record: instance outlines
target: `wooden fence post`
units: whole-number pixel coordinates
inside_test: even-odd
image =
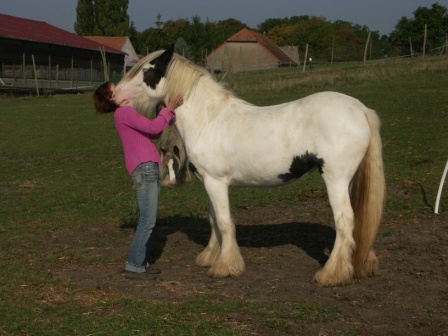
[[[307,60],[308,50],[308,44],[306,44],[306,48],[304,61],[303,70],[302,72],[305,72]]]
[[[442,175],[441,181],[439,187],[437,196],[436,200],[435,209],[435,213],[438,214],[438,211],[440,199],[444,182],[445,181],[448,169],[448,160],[447,162],[444,171]]]
[[[367,52],[368,48],[371,35],[371,32],[369,31],[367,39],[365,46],[364,57],[364,65],[366,64]]]
[[[26,79],[26,56],[24,51],[23,55],[22,64],[22,73],[23,83],[25,83]]]
[[[49,59],[48,72],[48,76],[49,86],[50,90],[52,86],[51,82],[52,84],[51,74],[52,76],[51,69],[51,55],[49,55]]]
[[[74,57],[72,54],[71,61],[71,80],[70,78],[71,82],[71,87],[73,87],[74,75]]]
[[[424,36],[423,51],[423,59],[425,56],[426,43],[427,37],[427,24],[425,24],[424,29]]]
[[[37,77],[37,73],[35,63],[34,55],[32,55],[32,59],[34,74],[36,90],[37,96],[39,96],[39,90]]]
[[[56,88],[60,89],[59,88],[59,64],[57,64],[56,67]]]
[[[93,57],[91,60],[90,75],[90,82],[92,86],[93,84]]]
[[[331,59],[331,64],[330,62],[331,66],[333,63],[334,55],[335,39],[333,36],[332,44]]]
[[[103,68],[104,74],[103,72],[105,82],[109,81],[109,77],[107,65],[106,61],[106,53],[104,49],[102,48],[100,48],[100,52],[102,57]]]

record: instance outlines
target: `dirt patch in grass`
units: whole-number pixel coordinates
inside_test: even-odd
[[[236,208],[233,215],[237,223],[237,236],[248,271],[240,278],[211,279],[207,277],[207,269],[195,266],[195,258],[208,242],[209,229],[207,220],[187,217],[160,218],[151,240],[151,259],[163,270],[160,275],[141,280],[130,280],[124,277],[122,270],[134,230],[128,225],[106,224],[101,233],[97,229],[55,233],[49,244],[49,250],[56,250],[72,242],[83,241],[83,252],[94,255],[87,263],[66,260],[58,256],[59,263],[52,270],[53,274],[69,279],[76,290],[102,293],[98,296],[115,295],[159,302],[181,303],[202,298],[211,303],[239,300],[247,305],[274,304],[290,311],[305,304],[331,311],[331,317],[313,319],[299,320],[290,313],[274,317],[281,322],[282,328],[276,328],[264,314],[251,313],[246,310],[219,317],[237,334],[272,334],[273,329],[277,335],[408,335],[448,335],[448,267],[447,263],[448,223],[445,217],[428,216],[425,220],[405,220],[387,221],[382,224],[375,246],[380,262],[379,274],[373,278],[356,280],[354,284],[344,287],[320,288],[313,281],[313,275],[324,265],[336,235],[327,213],[314,220],[297,208],[280,209],[276,207],[250,208]]]

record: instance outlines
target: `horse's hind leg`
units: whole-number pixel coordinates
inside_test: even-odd
[[[209,220],[211,228],[211,234],[209,242],[207,246],[196,258],[196,263],[200,266],[210,266],[214,263],[218,256],[220,252],[221,241],[221,237],[216,222],[216,216],[212,205],[209,199],[209,209],[210,211]]]
[[[216,259],[209,270],[208,275],[216,278],[230,276],[240,276],[245,270],[245,265],[236,240],[235,227],[230,215],[230,210],[228,196],[228,186],[224,183],[210,179],[204,179],[204,184],[206,189],[212,206],[214,210],[216,223],[215,229],[218,229],[221,239],[221,247],[218,255]]]
[[[351,283],[353,279],[353,270],[352,257],[355,246],[355,242],[353,237],[354,221],[354,214],[351,206],[349,194],[349,183],[346,181],[340,181],[336,184],[330,182],[328,176],[324,179],[326,183],[330,202],[334,217],[336,233],[336,237],[333,249],[328,260],[322,269],[315,274],[315,279],[321,286],[332,286],[343,285]]]

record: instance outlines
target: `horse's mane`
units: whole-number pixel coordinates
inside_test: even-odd
[[[180,96],[187,97],[191,91],[195,89],[196,85],[201,78],[209,78],[213,80],[209,72],[203,67],[197,65],[178,54],[174,54],[168,68],[166,77],[167,79],[165,88],[168,96]],[[170,75],[175,73],[175,78]]]

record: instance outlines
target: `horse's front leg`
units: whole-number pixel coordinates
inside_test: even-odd
[[[209,199],[209,210],[210,212],[209,216],[209,220],[211,228],[211,233],[209,242],[206,248],[198,255],[196,259],[196,263],[200,266],[206,266],[210,267],[214,263],[218,256],[220,252],[221,244],[221,237],[216,222],[216,216],[212,205]]]
[[[238,245],[236,239],[235,227],[230,215],[230,209],[228,195],[228,184],[209,178],[204,180],[204,184],[214,211],[215,216],[215,229],[219,230],[221,246],[220,251],[209,270],[208,275],[215,278],[231,276],[240,276],[245,270],[245,265]],[[212,235],[211,240],[214,239]]]

